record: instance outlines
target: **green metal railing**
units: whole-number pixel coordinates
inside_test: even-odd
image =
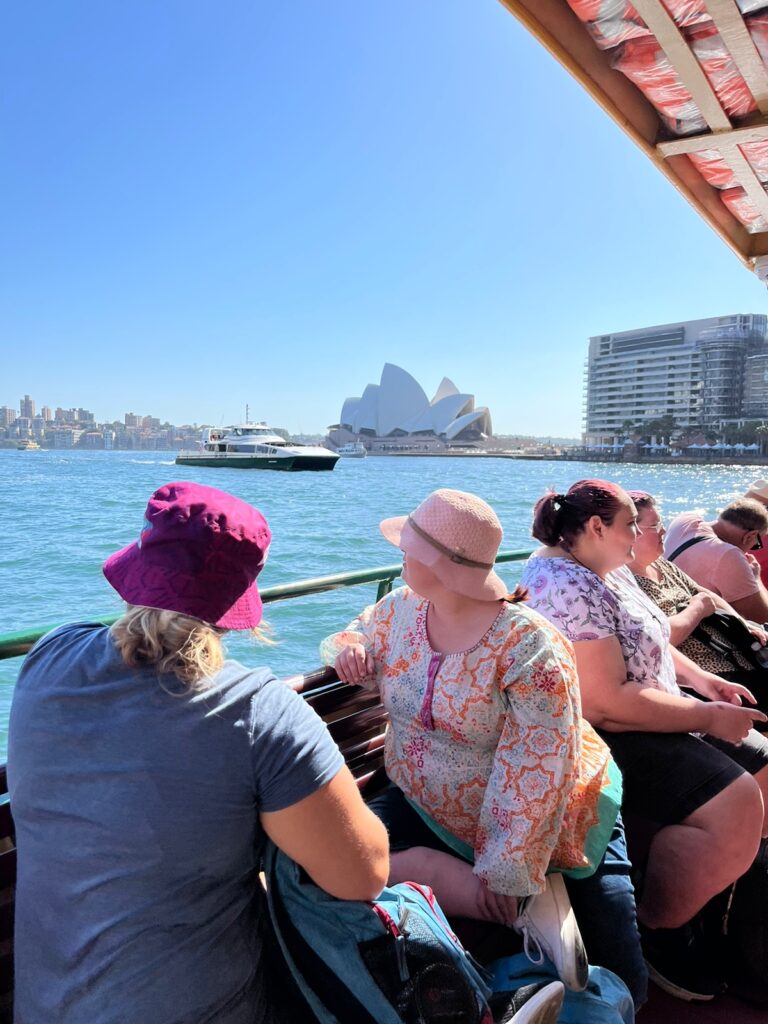
[[[391,591],[393,582],[401,575],[402,565],[398,563],[394,565],[313,578],[265,588],[260,591],[263,603],[267,603],[288,600],[338,589],[372,583],[378,583],[377,600]],[[51,625],[0,635],[0,660],[24,656],[41,637],[62,623],[56,623]],[[497,563],[520,561],[527,559],[532,552],[526,551],[501,552],[497,557]],[[106,625],[111,625],[120,615],[98,618]]]

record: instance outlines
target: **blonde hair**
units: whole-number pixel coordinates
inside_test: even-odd
[[[199,620],[176,612],[142,606],[128,605],[126,612],[111,628],[110,632],[125,664],[130,667],[154,666],[159,673],[172,673],[194,691],[205,690],[205,682],[221,668],[224,662],[223,631]]]

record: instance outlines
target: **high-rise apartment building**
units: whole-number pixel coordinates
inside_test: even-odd
[[[678,428],[716,425],[722,420],[744,417],[758,399],[747,399],[748,382],[752,358],[768,353],[768,316],[753,314],[736,315],[662,325],[590,338],[586,375],[585,440],[589,443],[603,443],[622,439],[631,427],[670,416]],[[768,417],[767,401],[758,415]]]
[[[29,395],[25,395],[20,402],[20,417],[31,419],[35,417],[35,402]]]
[[[745,362],[743,409],[744,416],[749,419],[756,419],[764,417],[768,408],[768,352],[756,355],[748,356]]]

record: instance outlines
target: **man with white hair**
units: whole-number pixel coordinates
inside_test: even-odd
[[[768,621],[768,593],[760,578],[760,567],[754,553],[762,548],[763,539],[768,533],[768,500],[761,502],[751,497],[734,499],[720,514],[714,522],[705,522],[699,513],[683,513],[671,521],[664,543],[665,556],[696,581],[699,585],[720,595],[744,618],[760,623]]]

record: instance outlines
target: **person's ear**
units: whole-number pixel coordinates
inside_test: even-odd
[[[592,515],[588,521],[589,529],[595,536],[602,537],[603,534],[604,524],[599,515]]]

